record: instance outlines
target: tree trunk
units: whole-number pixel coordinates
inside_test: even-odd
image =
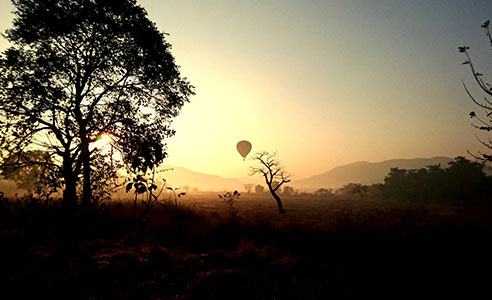
[[[63,176],[65,183],[65,188],[63,192],[63,207],[71,213],[75,213],[77,208],[76,182],[76,176],[73,171],[72,166],[72,162],[69,153],[64,156],[63,161]]]
[[[85,138],[81,144],[81,148],[80,159],[82,160],[83,172],[83,184],[82,199],[83,209],[87,209],[92,197],[91,180],[91,170],[90,161],[89,142]]]
[[[270,192],[275,200],[276,200],[279,212],[280,213],[285,213],[285,209],[284,211],[283,206],[280,198],[273,189],[269,186],[269,188]]]

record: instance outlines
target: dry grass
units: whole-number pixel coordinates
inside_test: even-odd
[[[485,204],[468,207],[414,204],[376,200],[325,199],[284,197],[286,214],[278,214],[274,199],[243,194],[238,201],[239,219],[231,218],[226,205],[213,193],[188,195],[180,200],[178,208],[171,200],[155,207],[148,225],[144,229],[138,219],[131,220],[132,201],[116,200],[94,209],[91,213],[68,219],[55,207],[38,204],[3,202],[0,208],[1,273],[0,289],[16,294],[15,298],[90,299],[378,299],[444,298],[458,295],[470,298],[488,291],[489,275],[479,276],[480,270],[492,267],[487,239],[492,231],[492,210]]]

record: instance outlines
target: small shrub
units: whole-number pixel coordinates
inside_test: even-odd
[[[238,208],[236,207],[237,201],[238,201],[241,194],[236,190],[233,193],[229,192],[224,193],[226,194],[220,195],[219,193],[218,197],[223,200],[223,201],[227,208],[230,215],[233,219],[238,218]]]

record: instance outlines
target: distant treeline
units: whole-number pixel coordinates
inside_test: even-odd
[[[327,199],[344,197],[345,198],[376,199],[399,200],[419,202],[442,202],[465,203],[484,198],[492,194],[492,177],[485,174],[483,170],[483,164],[471,161],[463,157],[459,156],[450,162],[448,167],[444,168],[438,164],[419,169],[408,169],[391,168],[383,183],[369,185],[365,185],[358,183],[350,183],[336,190],[329,188],[322,188],[317,190],[312,193],[299,192],[289,187],[284,187],[282,194],[287,196],[291,195],[311,197],[318,197]],[[259,186],[254,190],[258,193],[263,191]]]
[[[417,202],[452,203],[467,203],[492,196],[492,176],[488,176],[484,171],[484,165],[458,156],[444,168],[439,164],[417,169],[408,169],[391,168],[383,183],[368,185],[357,183],[349,183],[338,189],[326,188],[321,188],[311,193],[298,191],[289,186],[283,186],[279,191],[279,196],[292,196],[306,198],[335,199],[375,199],[398,200]],[[43,173],[36,169],[30,169],[17,173],[13,173],[5,178],[16,181],[17,188],[26,189],[28,196],[44,199],[43,195],[52,195],[51,187],[43,182],[36,179]],[[269,192],[263,185],[245,184],[244,188],[247,194],[254,193],[258,195]],[[8,182],[2,181],[0,185],[0,200],[2,197]],[[196,192],[199,190],[183,186],[182,191]],[[9,182],[9,190],[13,188],[13,183]]]
[[[395,198],[403,200],[446,202],[448,201],[457,202],[469,202],[489,195],[492,181],[492,177],[486,175],[483,171],[483,165],[479,163],[468,160],[459,156],[450,162],[448,167],[444,169],[439,165],[430,166],[416,170],[408,170],[392,168],[381,186],[381,191],[385,197],[391,199]]]

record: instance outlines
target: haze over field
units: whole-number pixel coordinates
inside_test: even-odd
[[[435,157],[426,159],[404,159],[390,160],[379,162],[357,162],[345,165],[338,166],[321,174],[306,178],[300,178],[291,182],[288,185],[301,191],[311,191],[322,188],[339,188],[346,184],[353,183],[369,184],[382,183],[389,172],[391,168],[410,169],[418,169],[433,165],[439,165],[445,168],[452,159],[445,157]],[[186,192],[203,191],[244,190],[244,184],[256,184],[265,185],[264,179],[258,176],[252,176],[237,178],[223,178],[214,174],[208,174],[196,172],[182,167],[169,166],[165,165],[160,168],[162,171],[157,174],[158,179],[157,182],[161,183],[162,179],[166,179],[168,187],[178,187]],[[22,193],[24,191],[15,189],[15,183],[4,181],[0,183],[0,190],[5,191],[9,194],[16,192]],[[121,197],[129,196],[121,190],[117,195]]]
[[[469,125],[468,112],[475,109],[464,92],[460,79],[471,81],[468,69],[461,65],[463,58],[457,51],[457,46],[468,45],[482,72],[492,68],[486,57],[490,52],[479,25],[491,15],[492,1],[329,1],[158,1],[140,0],[159,29],[170,33],[168,38],[183,74],[195,85],[197,94],[176,119],[173,126],[177,132],[176,136],[168,140],[169,156],[165,163],[204,173],[237,178],[247,176],[249,165],[241,160],[234,147],[237,141],[246,139],[252,142],[254,150],[278,150],[284,165],[298,178],[306,178],[338,166],[356,161],[379,161],[402,158],[466,155],[466,150],[475,151],[481,149],[474,136],[475,132]],[[7,29],[12,21],[10,0],[0,0],[0,31]],[[2,37],[0,44],[2,50],[8,46]]]
[[[433,165],[439,165],[445,169],[452,159],[445,157],[435,157],[433,158],[399,159],[377,162],[357,162],[345,165],[338,166],[323,173],[306,178],[297,178],[287,184],[296,189],[310,191],[322,188],[331,188],[336,189],[350,183],[372,184],[377,183],[383,183],[391,168],[407,169],[418,169],[427,167]],[[244,189],[243,185],[249,183],[265,185],[264,179],[259,176],[252,176],[237,178],[223,178],[216,175],[206,174],[194,172],[182,167],[168,167],[174,169],[160,174],[169,181],[170,186],[189,187],[190,190],[195,187],[203,191],[212,191],[231,190],[235,189],[242,190]]]
[[[382,183],[389,172],[391,168],[407,169],[418,169],[433,165],[439,165],[444,168],[448,166],[448,163],[453,159],[445,157],[436,157],[425,159],[420,158],[414,159],[398,159],[379,162],[358,162],[336,167],[324,173],[307,178],[293,181],[291,185],[295,187],[312,189],[325,188],[338,188],[349,183],[356,183],[367,184]]]

